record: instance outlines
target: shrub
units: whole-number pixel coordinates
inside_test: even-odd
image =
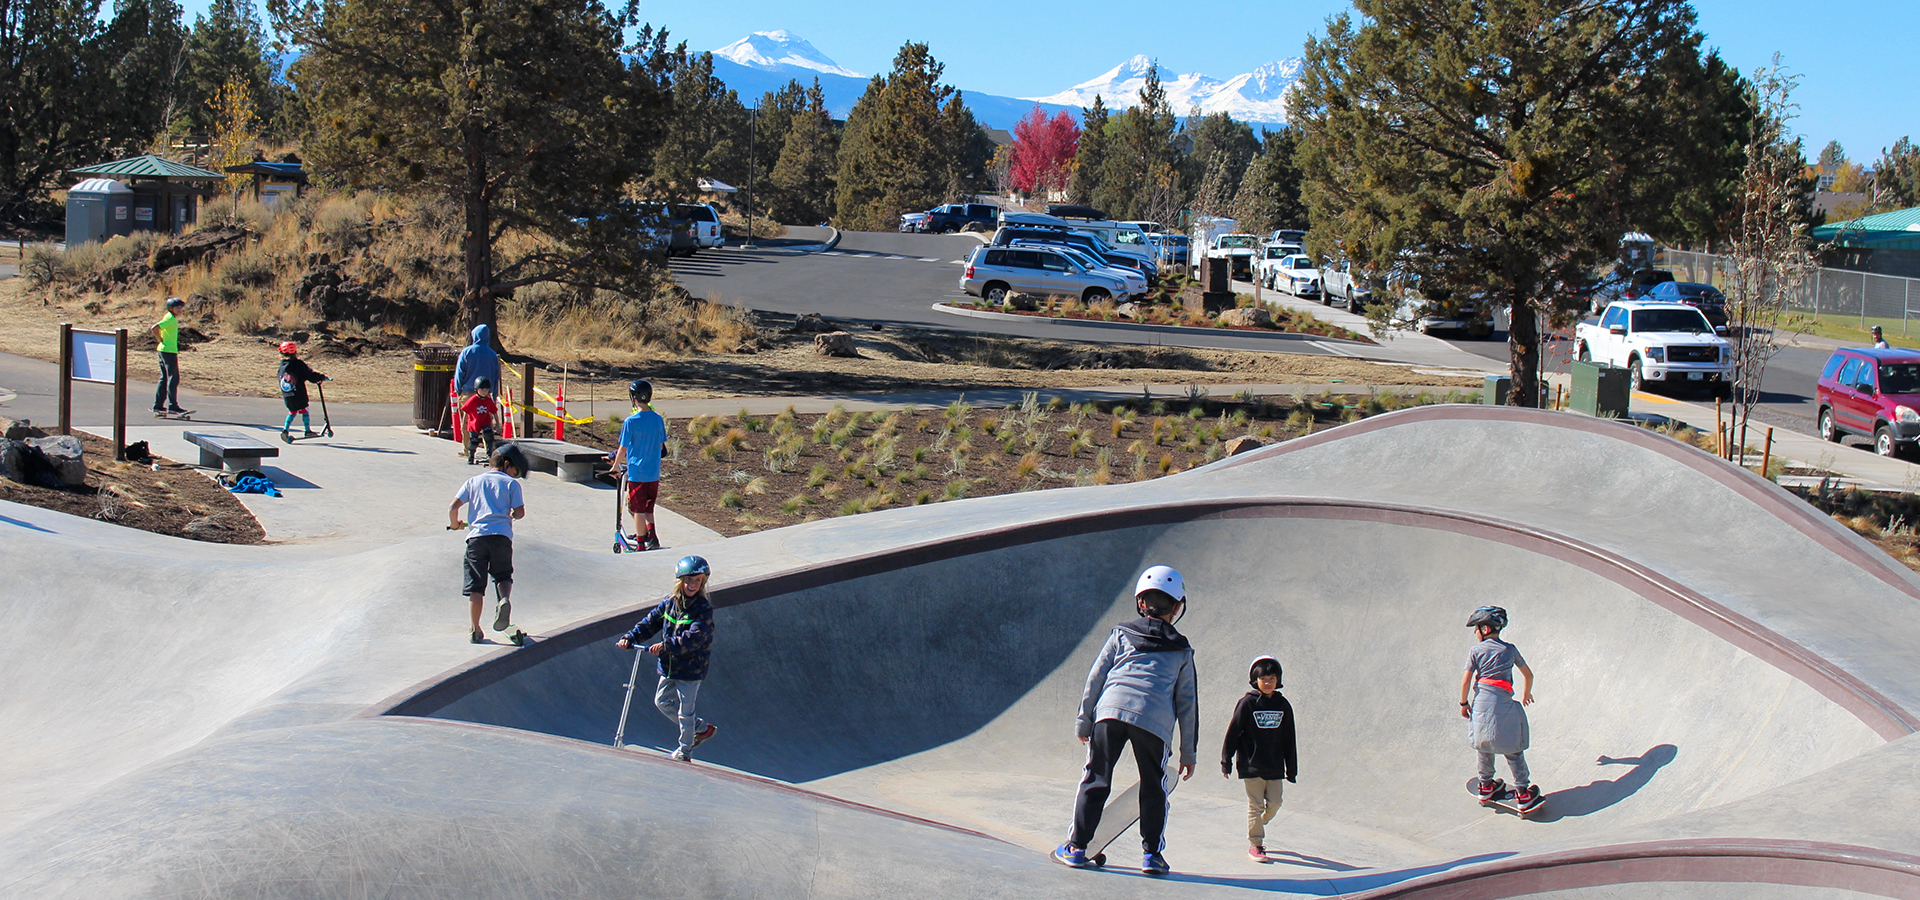
[[[723,508],[736,509],[746,509],[746,503],[741,490],[730,490],[722,494],[718,505]]]

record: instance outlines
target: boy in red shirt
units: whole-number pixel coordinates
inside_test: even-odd
[[[494,427],[498,403],[492,398],[492,386],[489,379],[482,377],[475,380],[475,391],[459,405],[465,437],[464,452],[470,465],[475,463],[474,451],[477,446],[483,446],[482,462],[490,456],[496,442]]]

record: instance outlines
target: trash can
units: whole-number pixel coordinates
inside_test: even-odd
[[[448,344],[430,343],[415,349],[413,419],[416,427],[437,434],[444,432],[450,435],[452,423],[447,418],[449,393],[458,352]]]
[[[1570,366],[1571,383],[1569,406],[1570,410],[1601,418],[1625,418],[1628,414],[1630,385],[1628,369],[1586,361],[1575,361]]]
[[[1484,380],[1483,405],[1503,406],[1507,405],[1511,387],[1511,378],[1507,376],[1486,376]]]

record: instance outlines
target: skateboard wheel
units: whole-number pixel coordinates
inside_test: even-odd
[[[1096,867],[1104,867],[1106,863],[1106,856],[1103,852],[1095,854],[1089,861]]]

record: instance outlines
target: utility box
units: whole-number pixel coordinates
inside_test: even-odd
[[[1569,409],[1599,418],[1625,418],[1628,414],[1630,387],[1629,370],[1587,361],[1575,361],[1570,366],[1571,386],[1569,397]]]
[[[1210,257],[1203,260],[1202,270],[1202,290],[1206,293],[1232,293],[1232,288],[1229,272],[1229,261],[1223,257]]]
[[[1483,405],[1500,406],[1507,406],[1511,387],[1511,378],[1507,376],[1486,376],[1484,381],[1483,400]]]
[[[91,178],[80,182],[69,189],[66,205],[66,245],[72,247],[91,242],[103,242],[114,236],[130,235],[135,225],[135,194],[127,185],[110,178]]]

